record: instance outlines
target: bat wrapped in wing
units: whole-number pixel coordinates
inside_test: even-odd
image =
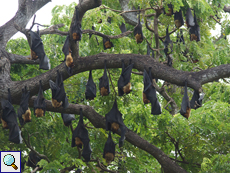
[[[123,33],[127,31],[126,28],[125,24],[122,22],[122,23],[119,28],[120,28],[121,32]]]
[[[1,119],[2,121],[3,128],[9,129],[9,141],[10,141],[17,144],[22,143],[21,131],[20,131],[17,120],[17,116],[13,106],[11,102],[10,88],[9,90],[8,88],[8,100],[2,99],[1,98],[2,115]]]
[[[72,121],[75,120],[75,116],[76,115],[72,114],[61,113],[61,114],[63,121],[64,125],[67,126],[71,125]]]
[[[196,109],[202,106],[202,101],[204,97],[204,93],[201,94],[201,96],[197,90],[194,90],[193,96],[190,102],[190,105],[191,109]]]
[[[103,154],[103,158],[105,158],[106,162],[109,163],[114,160],[115,154],[115,144],[112,139],[111,135],[111,131],[109,131],[108,139],[107,140],[105,144]]]
[[[71,31],[72,37],[75,42],[81,40],[82,35],[81,24],[79,17],[79,13],[78,8],[76,5],[75,10],[76,14],[73,26],[72,25],[72,29]]]
[[[191,8],[187,8],[186,17],[186,24],[188,28],[195,25],[194,17],[193,17],[192,13]]]
[[[111,42],[109,38],[105,37],[103,37],[103,42],[104,50],[109,49],[112,47],[114,47],[113,43]]]
[[[73,72],[72,68],[74,67],[73,59],[72,56],[72,52],[70,48],[69,38],[69,34],[66,38],[65,42],[63,46],[62,51],[64,53],[65,57],[64,62],[65,60],[66,69],[68,74],[71,76]]]
[[[100,78],[99,79],[99,88],[101,96],[105,96],[109,95],[110,92],[109,79],[107,75],[106,66],[106,61],[105,59],[104,66],[104,73],[102,77]]]
[[[180,114],[186,118],[188,119],[189,118],[191,109],[189,99],[187,92],[187,81],[185,81],[184,94],[181,105]]]
[[[27,164],[26,165],[33,168],[34,170],[37,166],[37,164],[41,159],[35,152],[31,151],[30,151]]]
[[[41,39],[38,33],[36,33],[32,31],[30,31],[31,43],[31,53],[32,59],[36,59],[39,58],[39,67],[40,69],[49,70],[50,68],[50,61],[48,57],[47,57],[45,53],[43,44]]]
[[[184,21],[183,17],[182,12],[180,9],[179,12],[175,12],[174,15],[174,19],[175,25],[177,28],[177,29],[184,25]]]
[[[90,146],[89,139],[88,142],[85,142],[84,145],[82,153],[82,155],[86,162],[90,161],[92,151]]]
[[[149,75],[145,69],[144,72],[144,76],[143,74],[144,83],[143,100],[144,104],[151,103],[151,114],[156,115],[157,115],[161,114],[162,110],[161,112],[161,107],[159,102],[157,98],[156,91],[156,90],[152,83],[151,68],[149,70]]]
[[[138,22],[134,29],[134,33],[135,39],[137,43],[138,45],[138,43],[142,43],[143,39],[142,24],[141,26],[140,19],[140,13],[139,11]],[[138,8],[139,10],[139,7]]]
[[[171,3],[166,5],[168,6],[168,11],[165,10],[165,7],[163,11],[166,16],[170,16],[173,15],[173,7]]]
[[[110,131],[117,132],[120,127],[121,133],[121,137],[119,141],[119,147],[122,147],[123,143],[125,139],[126,128],[124,124],[122,119],[122,115],[120,111],[118,110],[117,103],[116,99],[115,99],[112,109],[105,115],[106,121],[106,128],[107,132],[108,130]]]
[[[55,84],[53,81],[49,80],[49,84],[52,91],[52,106],[55,108],[57,108],[61,106],[65,109],[69,106],[68,99],[65,92],[63,81],[62,75],[59,71],[58,69],[57,71],[57,75]]]
[[[88,81],[86,85],[86,87],[85,96],[87,100],[93,100],[96,96],[96,85],[93,80],[92,76],[92,72],[90,69]]]
[[[22,95],[21,99],[20,106],[17,112],[18,114],[19,121],[21,125],[22,125],[27,122],[31,122],[31,112],[28,106],[28,105],[30,94],[29,90],[28,92],[26,85],[24,89],[22,89]]]
[[[71,145],[72,147],[79,146],[77,147],[82,148],[82,146],[84,146],[90,141],[88,135],[88,131],[85,127],[85,126],[83,122],[83,117],[82,108],[80,108],[80,117],[77,127],[73,130],[72,137],[72,145]]]
[[[190,40],[193,41],[194,40],[198,42],[199,40],[200,42],[200,28],[197,21],[196,16],[194,11],[194,19],[195,25],[190,27],[189,31],[190,35]]]
[[[45,115],[46,108],[46,104],[45,99],[43,95],[42,83],[40,79],[39,84],[40,84],[39,89],[38,95],[36,99],[34,101],[34,113],[36,116],[37,117],[41,117]]]
[[[125,65],[123,59],[122,61],[122,72],[118,81],[118,92],[119,96],[124,96],[122,95],[127,94],[131,92],[131,85],[130,81],[132,69],[133,68],[133,64],[128,65],[125,69]]]
[[[164,52],[166,56],[172,53],[173,49],[173,44],[171,40],[170,41],[170,37],[168,31],[168,27],[166,30],[166,37],[164,43],[163,41],[164,47]]]

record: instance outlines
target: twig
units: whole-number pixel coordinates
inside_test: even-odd
[[[221,25],[221,22],[219,21],[215,18],[213,17],[215,16],[211,15],[209,16],[214,19],[217,23]]]
[[[33,27],[35,23],[34,24],[36,16],[36,15],[35,13],[33,20],[32,25],[28,31],[27,32],[31,31],[31,30]]]
[[[31,173],[35,173],[40,167],[36,167],[32,172],[31,170]]]
[[[83,30],[82,33],[84,34],[88,33],[96,35],[103,37],[105,37],[111,39],[115,39],[124,37],[134,32],[132,31],[127,31],[121,34],[114,36],[109,36],[97,31],[91,30]]]
[[[134,71],[130,72],[137,75],[143,75],[143,72],[132,72]]]

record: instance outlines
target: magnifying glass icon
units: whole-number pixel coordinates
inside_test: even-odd
[[[4,164],[8,166],[12,166],[16,171],[18,168],[14,163],[15,163],[15,159],[13,155],[9,154],[8,154],[4,156],[3,160]]]

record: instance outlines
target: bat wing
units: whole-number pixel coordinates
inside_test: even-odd
[[[117,106],[117,102],[115,99],[112,109],[105,115],[106,121],[106,130],[112,130],[111,128],[111,124],[114,122],[118,124],[119,124],[119,126],[123,125],[122,115],[120,111],[119,111]]]
[[[83,158],[87,161],[86,162],[90,161],[92,151],[90,146],[89,139],[88,142],[85,143],[84,146],[82,153]]]
[[[109,80],[108,75],[107,77],[106,65],[105,63],[104,72],[104,73],[102,77],[100,78],[99,79],[99,89],[102,90],[100,89],[104,87],[107,91],[108,95],[110,93]]]
[[[119,140],[119,148],[123,146],[125,138],[125,134],[127,130],[126,126],[124,125],[123,124],[120,128],[121,132],[121,136]]]
[[[152,82],[146,70],[144,69],[143,79],[144,85],[144,91],[143,91],[146,95],[147,90],[149,89],[152,84]]]
[[[185,82],[184,96],[183,97],[181,107],[180,114],[184,116],[185,116],[186,113],[188,108],[190,108],[190,104],[189,99],[187,92],[187,82]]]
[[[64,53],[65,57],[69,54],[69,35],[67,35],[65,42],[63,46],[62,51]]]
[[[13,142],[17,144],[22,143],[22,141],[21,132],[17,123],[10,123],[8,124],[9,128],[9,132],[10,130],[9,135],[9,141]],[[16,113],[15,114],[16,116]]]
[[[123,33],[127,31],[126,28],[125,24],[122,22],[122,23],[119,28],[120,28],[121,32]]]
[[[90,70],[88,82],[87,81],[85,95],[86,99],[92,100],[93,99],[96,97],[96,85],[93,80],[92,75],[92,74],[91,70]]]
[[[131,74],[133,66],[133,64],[130,64],[129,66],[125,68],[125,69],[122,73],[124,80],[124,84],[126,85],[130,82]]]
[[[30,31],[31,41],[31,49],[35,52],[38,57],[40,61],[39,63],[40,67],[40,69],[48,70],[50,69],[50,65],[49,60],[45,53],[43,44],[41,39],[39,35],[36,33],[32,31]]]
[[[2,111],[3,109],[2,114],[2,118],[8,125],[11,124],[17,124],[17,116],[15,110],[14,112],[14,107],[12,105],[8,100],[2,99],[1,101]]]
[[[112,139],[111,136],[111,132],[110,130],[108,138],[105,144],[103,154],[103,158],[105,158],[105,154],[109,152],[110,153],[112,153],[115,157],[115,144]]]
[[[195,24],[194,17],[193,16],[190,8],[188,8],[186,14],[186,22],[188,27],[194,26]]]
[[[62,118],[65,125],[65,126],[69,126],[74,119],[75,121],[75,115],[73,114],[69,114],[61,113]]]
[[[41,109],[45,112],[43,113],[45,116],[46,104],[45,99],[43,95],[43,92],[42,85],[41,81],[39,81],[40,85],[38,95],[36,99],[34,101],[34,111],[37,109]]]

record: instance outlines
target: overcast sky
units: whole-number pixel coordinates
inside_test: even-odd
[[[53,0],[50,2],[39,10],[39,11],[36,12],[36,23],[45,24],[50,24],[50,21],[52,17],[51,14],[51,10],[57,5],[68,5],[73,2],[78,2],[78,0]],[[1,0],[0,5],[0,26],[4,25],[4,24],[12,18],[13,18],[17,11],[18,7],[18,0]],[[15,38],[24,35],[18,32],[17,34],[12,37]],[[31,18],[31,20],[28,24],[27,29],[30,25],[31,27],[32,20]]]

